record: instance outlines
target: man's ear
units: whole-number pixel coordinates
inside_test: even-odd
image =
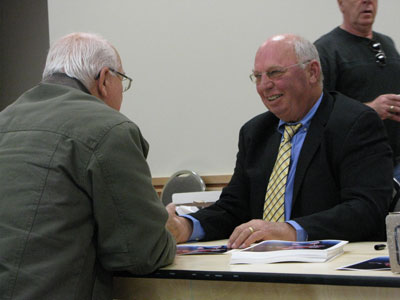
[[[108,93],[108,87],[110,83],[109,80],[109,72],[110,72],[109,68],[105,67],[100,70],[98,79],[95,82],[94,89],[92,92],[92,94],[100,98],[100,99],[104,99],[107,97]]]
[[[320,64],[315,60],[314,60],[309,63],[309,82],[313,84],[318,83],[319,83],[321,74]]]

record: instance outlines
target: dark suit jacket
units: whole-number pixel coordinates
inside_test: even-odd
[[[341,94],[324,92],[324,96],[318,109],[311,122],[310,128],[303,145],[297,166],[294,185],[291,219],[297,222],[307,231],[309,240],[322,239],[342,239],[351,241],[372,240],[385,240],[385,217],[388,212],[388,206],[391,198],[393,169],[390,150],[382,122],[374,110]],[[228,238],[235,227],[252,219],[261,219],[268,181],[277,155],[281,134],[277,131],[278,119],[270,111],[257,116],[245,124],[240,130],[239,149],[234,173],[229,185],[223,190],[219,202],[192,215],[199,220],[205,231],[207,240]]]

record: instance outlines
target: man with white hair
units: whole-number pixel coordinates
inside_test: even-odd
[[[312,43],[296,35],[286,34],[271,37],[259,48],[255,56],[254,69],[250,76],[262,101],[268,110],[247,122],[240,130],[239,147],[234,173],[230,182],[223,190],[219,200],[214,204],[188,216],[175,216],[173,204],[167,207],[170,214],[167,226],[179,242],[196,239],[208,240],[229,238],[228,246],[234,248],[244,248],[257,241],[275,239],[300,241],[326,239],[340,239],[352,241],[385,240],[385,222],[392,191],[392,174],[391,151],[386,138],[382,122],[372,109],[340,94],[328,92],[322,88],[322,76],[318,53]]]
[[[110,43],[98,35],[85,33],[72,33],[58,40],[49,50],[42,82],[24,94],[0,114],[0,294],[2,299],[112,299],[112,272],[121,270],[139,274],[149,273],[173,261],[175,253],[175,241],[165,227],[168,216],[152,185],[150,170],[145,160],[149,147],[136,125],[119,112],[123,91],[129,89],[132,80],[125,74],[118,52]]]

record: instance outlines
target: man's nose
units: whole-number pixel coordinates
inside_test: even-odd
[[[265,89],[269,89],[273,87],[274,83],[266,74],[262,74],[261,80],[259,86],[260,84],[260,87]]]

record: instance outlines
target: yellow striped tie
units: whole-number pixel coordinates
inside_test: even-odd
[[[277,158],[270,177],[267,189],[264,206],[263,219],[267,221],[277,222],[284,221],[284,200],[286,185],[290,162],[291,154],[291,139],[302,125],[301,123],[293,125],[285,125],[284,136],[280,144]]]

